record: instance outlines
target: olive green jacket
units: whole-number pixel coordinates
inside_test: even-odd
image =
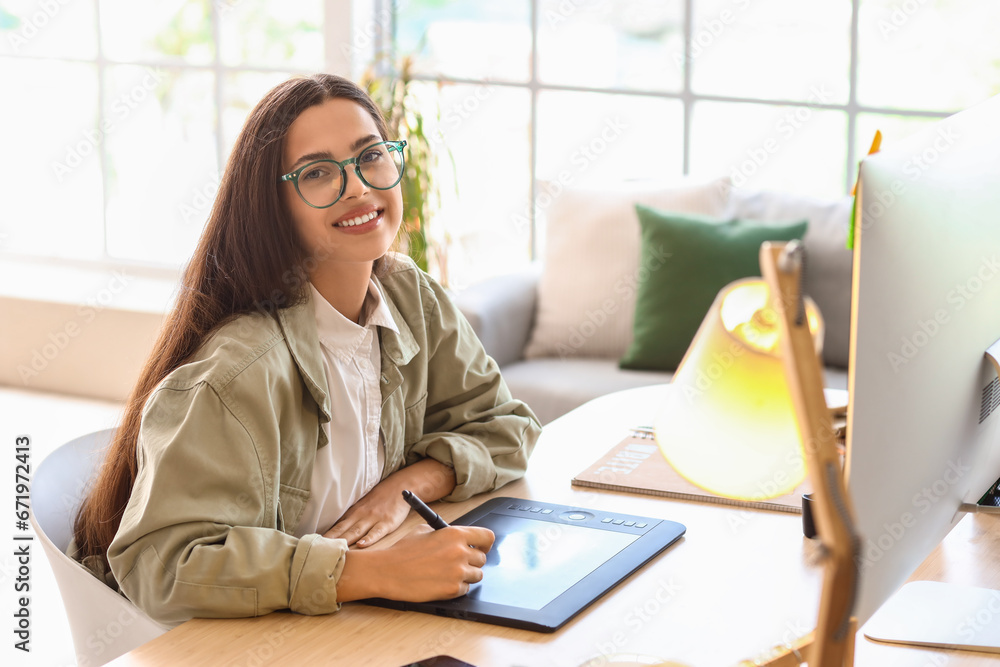
[[[337,583],[345,562],[346,541],[317,535],[293,536],[309,492],[316,449],[329,445],[324,427],[332,411],[311,300],[277,311],[277,318],[263,314],[243,315],[221,327],[186,364],[175,370],[158,386],[144,408],[137,450],[139,472],[119,529],[107,555],[120,590],[152,618],[168,625],[195,617],[249,617],[287,608],[305,614],[322,614],[338,610]],[[528,406],[512,399],[494,361],[486,354],[470,326],[441,288],[408,260],[400,257],[380,283],[400,334],[380,327],[382,423],[386,449],[383,476],[427,456],[454,468],[458,484],[446,500],[458,501],[497,488],[522,475],[541,428]]]

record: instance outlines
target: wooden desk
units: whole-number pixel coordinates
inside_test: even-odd
[[[482,667],[501,666],[574,667],[602,653],[637,653],[685,662],[695,666],[730,665],[808,632],[814,625],[820,580],[815,544],[803,538],[799,516],[741,509],[571,487],[569,480],[621,439],[631,426],[648,423],[667,389],[662,386],[616,393],[594,401],[547,426],[532,458],[527,476],[495,494],[672,519],[688,526],[687,536],[554,634],[542,634],[472,622],[349,604],[336,614],[315,618],[280,612],[256,619],[192,620],[113,662],[117,665],[211,664],[215,665],[324,664],[396,667],[439,654],[448,654]],[[995,517],[967,516],[921,568],[916,577],[1000,587],[1000,525]],[[858,633],[856,665],[925,667],[999,665],[1000,659],[982,654],[924,650],[875,644]],[[434,508],[448,521],[456,518],[486,499],[480,496],[461,504],[437,503]],[[400,535],[419,521],[412,515],[399,531]]]

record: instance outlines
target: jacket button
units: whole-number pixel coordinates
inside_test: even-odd
[[[382,375],[381,376],[381,381],[386,384],[388,383],[388,379],[384,374]]]

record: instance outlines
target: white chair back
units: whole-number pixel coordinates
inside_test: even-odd
[[[118,594],[64,553],[72,538],[74,518],[90,482],[104,457],[113,428],[79,437],[63,445],[46,457],[37,468],[33,477],[30,494],[31,521],[55,576],[69,621],[78,662],[82,666],[102,665],[164,633],[168,628],[153,621],[122,595]]]

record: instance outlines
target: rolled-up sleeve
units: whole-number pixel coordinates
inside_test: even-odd
[[[454,468],[458,485],[444,500],[460,501],[479,493],[494,490],[524,475],[530,454],[541,432],[538,420],[526,404],[512,398],[496,363],[489,357],[469,324],[441,287],[431,281],[430,286],[434,293],[433,308],[427,315],[427,395],[423,421],[423,435],[410,449],[408,459],[415,455],[429,457]]]
[[[347,550],[346,542],[313,535],[297,538],[279,529],[281,510],[277,494],[276,466],[268,465],[276,453],[254,441],[251,431],[210,385],[200,383],[184,389],[159,388],[146,404],[138,446],[138,475],[118,531],[108,551],[109,563],[123,593],[153,619],[171,625],[196,617],[234,617],[255,616],[286,608],[305,614],[323,614],[339,609],[336,590]]]

